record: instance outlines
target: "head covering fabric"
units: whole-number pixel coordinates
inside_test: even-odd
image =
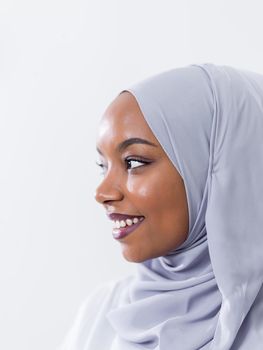
[[[253,72],[207,63],[169,70],[146,79],[122,91],[129,91],[135,98],[149,127],[184,180],[189,210],[189,230],[187,239],[176,249],[163,256],[138,263],[135,278],[124,291],[119,306],[108,313],[107,317],[118,336],[114,350],[154,349],[163,350],[192,350],[196,349],[211,350],[261,349],[263,342],[263,142],[263,76]]]

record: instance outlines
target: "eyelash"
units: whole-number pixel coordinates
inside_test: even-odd
[[[134,158],[125,158],[124,160],[126,165],[129,163],[127,162],[131,162],[133,161],[138,162],[143,164],[143,165],[135,167],[136,168],[128,168],[127,166],[127,170],[136,170],[136,169],[141,167],[142,166],[146,165],[150,163],[149,161],[141,160],[143,159],[132,157]],[[101,163],[96,162],[97,165],[103,169],[106,167]]]

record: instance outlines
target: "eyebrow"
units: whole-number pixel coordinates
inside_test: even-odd
[[[144,144],[155,147],[159,147],[157,145],[145,139],[140,138],[136,137],[137,138],[130,138],[123,141],[117,146],[117,151],[120,152],[124,151],[126,148],[133,144]],[[96,149],[98,153],[100,153],[102,156],[103,154],[98,147]]]

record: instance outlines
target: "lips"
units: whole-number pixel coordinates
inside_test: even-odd
[[[123,238],[127,235],[134,231],[142,222],[145,218],[144,216],[138,215],[133,215],[117,213],[107,213],[107,217],[108,216],[110,220],[115,221],[124,221],[127,219],[129,219],[133,221],[132,225],[129,224],[124,227],[118,227],[120,228],[114,227],[112,233],[112,234],[114,238],[118,240],[119,239]],[[135,219],[136,217],[139,221],[135,223],[134,223],[133,219]]]
[[[143,217],[145,216],[135,215],[122,214],[118,213],[112,213],[108,214],[107,212],[107,216],[108,216],[110,220],[125,220],[130,218],[131,219],[136,217],[139,218]]]
[[[117,228],[113,228],[112,233],[113,237],[118,240],[122,238],[123,238],[131,233],[138,228],[139,225],[141,225],[144,219],[144,217],[140,217],[138,222],[136,223],[134,223],[130,226],[121,227]]]

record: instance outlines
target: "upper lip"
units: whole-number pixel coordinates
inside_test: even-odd
[[[108,216],[110,220],[124,220],[130,218],[139,217],[143,217],[140,215],[131,215],[116,213],[107,213],[107,217]]]

